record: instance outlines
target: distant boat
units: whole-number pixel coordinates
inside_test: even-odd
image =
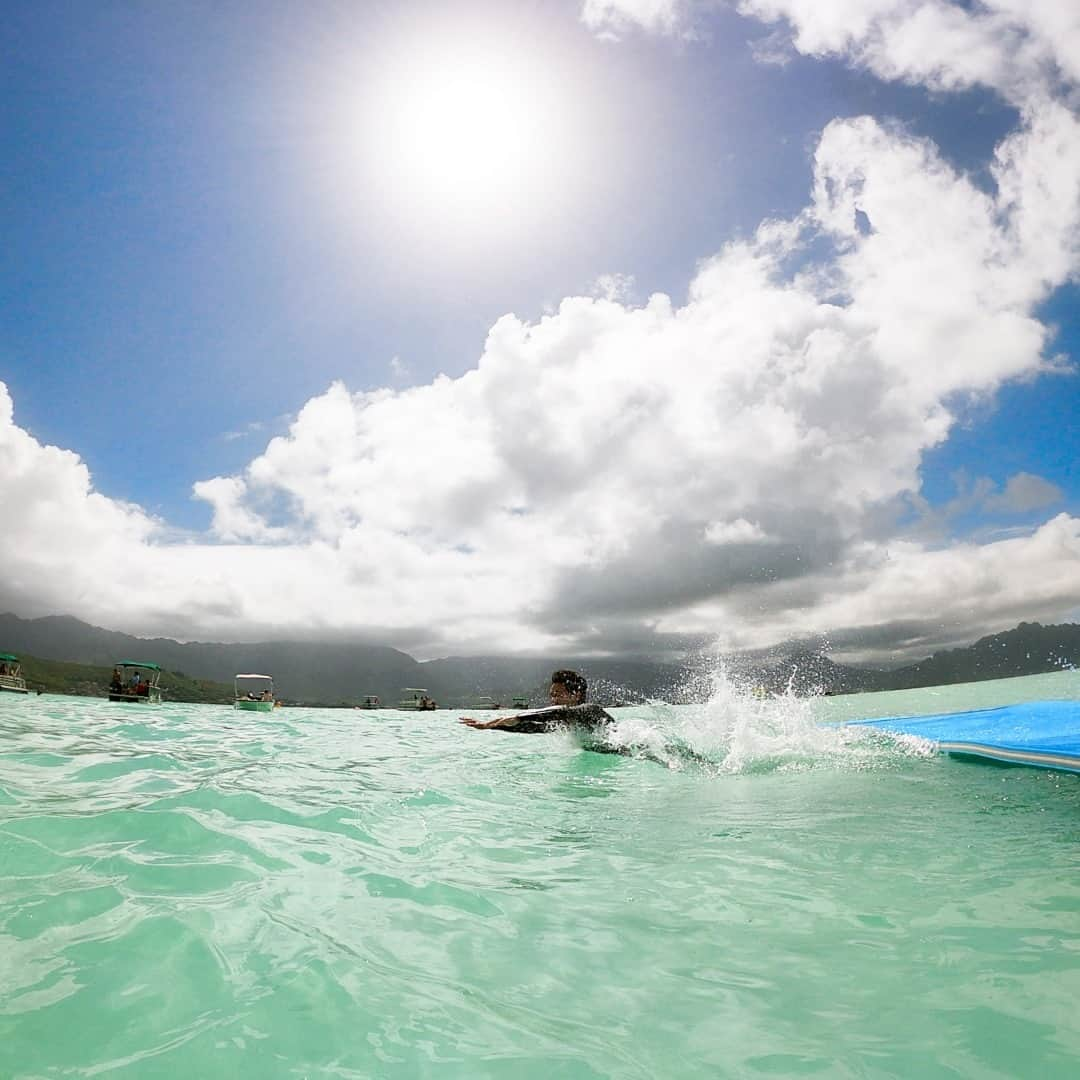
[[[234,679],[234,709],[246,711],[272,712],[275,706],[273,679],[270,675],[249,673],[247,674],[237,674]]]
[[[382,708],[380,698],[376,695],[366,695],[362,700],[360,704],[354,707],[362,709],[372,710]]]
[[[491,710],[502,709],[502,705],[494,698],[486,695],[479,697],[467,707],[472,711]]]
[[[161,670],[157,663],[123,660],[114,665],[113,676],[109,689],[108,698],[109,702],[117,702],[149,704],[160,704],[162,700],[162,691],[159,685]]]
[[[402,693],[408,696],[398,701],[395,707],[400,710],[417,711],[432,711],[437,709],[437,704],[429,697],[426,688],[402,688]]]
[[[528,700],[526,695],[522,695],[514,695],[512,699],[512,707],[517,708],[524,708],[528,707]]]
[[[17,657],[11,654],[0,653],[0,691],[24,694],[28,695],[29,691],[21,674],[21,665]]]

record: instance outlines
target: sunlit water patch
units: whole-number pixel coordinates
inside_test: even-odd
[[[286,709],[267,715],[206,706],[127,707],[56,697],[0,700],[0,1077],[778,1077],[1073,1077],[1080,1049],[1074,1006],[1080,992],[1080,777],[962,763],[823,721],[849,719],[859,699],[755,699],[718,678],[710,702],[697,708],[651,705],[615,710],[617,754],[593,752],[568,735],[525,736],[463,729],[452,715]],[[1031,697],[1069,694],[1032,679]],[[966,707],[961,689],[945,707]],[[867,695],[866,714],[886,706]]]

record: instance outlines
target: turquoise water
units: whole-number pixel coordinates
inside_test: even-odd
[[[591,753],[566,735],[520,736],[462,729],[454,716],[289,709],[263,715],[210,706],[126,706],[54,696],[0,699],[0,1070],[1,1077],[776,1077],[1075,1077],[1080,1043],[1080,776],[957,761],[814,720],[960,708],[1041,697],[1080,697],[1080,682],[1072,673],[935,691],[806,701],[746,699],[718,679],[714,701],[702,707],[650,706],[619,710],[617,736],[637,757]]]

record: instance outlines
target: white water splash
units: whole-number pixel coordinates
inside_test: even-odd
[[[906,758],[932,755],[932,745],[922,740],[899,741],[871,730],[818,721],[817,698],[797,695],[789,687],[784,694],[768,695],[742,685],[719,663],[709,675],[710,693],[704,704],[675,706],[658,701],[616,712],[616,723],[604,742],[621,752],[651,758],[675,770],[696,766],[724,774],[810,769],[820,767],[861,770],[886,767]]]

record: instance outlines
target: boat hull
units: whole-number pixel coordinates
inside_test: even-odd
[[[4,692],[20,694],[29,694],[30,690],[24,686],[12,685],[6,685],[0,682],[0,692]]]
[[[152,689],[148,694],[141,695],[119,692],[109,692],[108,697],[109,702],[133,704],[149,704],[156,705],[161,704],[162,700],[161,693]]]
[[[272,712],[275,704],[274,701],[256,701],[241,699],[234,700],[234,709],[242,711],[267,712]]]

